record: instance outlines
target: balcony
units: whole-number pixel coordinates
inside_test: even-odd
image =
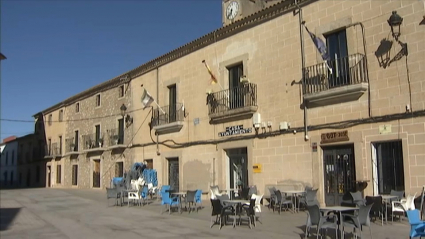
[[[69,138],[65,139],[65,154],[68,155],[74,155],[78,154],[79,148],[78,141],[74,141],[76,140],[72,137],[73,138]]]
[[[54,157],[58,157],[62,156],[62,149],[60,144],[58,143],[52,143],[51,146],[51,151],[50,149],[51,154],[50,156]]]
[[[84,135],[82,136],[83,140],[83,150],[86,152],[90,152],[103,151],[105,146],[103,143],[104,143],[103,138],[99,137],[96,137],[96,133],[92,134]]]
[[[108,145],[109,149],[126,148],[127,146],[125,141],[124,132],[120,131],[117,127],[117,129],[113,129],[107,130],[108,138]]]
[[[154,109],[153,113],[153,117],[151,123],[151,127],[155,130],[157,134],[164,134],[176,132],[180,131],[183,126],[185,114],[183,104],[177,103],[174,105],[166,106],[159,108]]]
[[[358,100],[368,89],[368,72],[366,58],[363,54],[356,54],[334,60],[330,60],[326,62],[304,68],[305,76],[305,81],[303,85],[303,94],[308,107],[312,107],[328,105],[338,103]]]
[[[208,93],[206,101],[208,106],[208,110],[211,124],[228,122],[238,120],[251,118],[253,114],[257,111],[257,85],[252,83],[247,83],[240,86],[233,88],[213,93]]]

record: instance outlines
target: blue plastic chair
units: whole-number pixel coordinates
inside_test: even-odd
[[[146,202],[144,201],[148,199],[149,192],[148,190],[148,186],[143,186],[143,188],[141,192],[141,197],[143,200],[143,204]]]
[[[411,226],[411,228],[409,238],[420,237],[420,238],[425,237],[425,221],[421,221],[420,218],[420,214],[419,210],[415,209],[413,210],[408,210],[406,211],[409,222],[409,223]]]
[[[195,201],[197,210],[198,212],[199,207],[198,205],[199,203],[202,209],[202,190],[198,189],[200,190],[197,190],[195,196]]]
[[[171,213],[171,206],[175,205],[179,205],[180,204],[179,197],[170,197],[170,193],[168,192],[161,192],[161,194],[162,200],[161,205],[168,205],[168,210],[170,215]],[[161,213],[162,215],[162,211],[161,209]]]

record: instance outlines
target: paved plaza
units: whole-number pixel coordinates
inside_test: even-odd
[[[210,218],[211,210],[209,201],[204,201],[204,208],[197,213],[182,212],[181,214],[174,212],[170,215],[166,213],[159,213],[163,208],[157,201],[141,207],[135,206],[112,206],[113,200],[109,200],[109,206],[107,206],[106,194],[104,190],[52,189],[44,188],[40,189],[0,190],[0,212],[1,224],[0,235],[1,239],[11,238],[15,239],[26,238],[59,238],[124,238],[128,239],[135,238],[304,238],[303,231],[306,219],[306,213],[302,211],[298,213],[283,212],[282,214],[274,213],[264,206],[261,218],[262,223],[257,223],[257,227],[251,229],[246,225],[242,225],[235,228],[229,225],[223,227],[220,231],[217,225],[210,229]],[[372,223],[373,238],[408,238],[409,226],[406,220],[382,226],[378,223]],[[370,238],[369,232],[366,227],[363,238]],[[346,234],[346,238],[351,238],[351,234]],[[312,238],[316,238],[313,234]]]

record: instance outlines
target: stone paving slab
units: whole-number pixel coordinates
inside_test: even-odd
[[[263,207],[263,212],[260,217],[261,223],[257,222],[257,226],[251,230],[246,224],[234,228],[230,225],[224,226],[220,231],[217,225],[210,229],[211,211],[209,201],[203,203],[204,208],[198,212],[189,213],[185,211],[181,213],[174,212],[170,215],[166,213],[159,213],[163,208],[157,200],[146,206],[112,206],[113,200],[109,200],[109,207],[106,198],[106,192],[101,190],[59,189],[51,189],[44,188],[40,189],[0,190],[1,203],[0,208],[20,208],[19,212],[14,217],[12,221],[5,229],[0,231],[0,238],[79,238],[124,238],[128,239],[145,237],[154,238],[304,238],[304,227],[306,219],[306,212],[297,213],[283,212],[279,215]],[[391,239],[396,238],[407,238],[409,231],[409,226],[406,221],[383,226],[373,223],[372,228],[373,238]],[[370,238],[366,228],[363,238]],[[351,238],[351,234],[347,234],[346,238]]]

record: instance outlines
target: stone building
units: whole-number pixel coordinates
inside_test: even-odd
[[[255,184],[262,194],[267,192],[266,186],[282,181],[291,181],[319,188],[319,200],[328,205],[339,204],[343,193],[368,184],[364,191],[367,196],[388,193],[392,189],[405,190],[407,195],[417,193],[425,182],[424,60],[425,28],[422,23],[425,3],[417,0],[381,1],[340,0],[336,1],[292,0],[277,1],[255,6],[250,4],[258,1],[223,1],[223,27],[111,80],[94,87],[62,102],[66,112],[65,138],[79,138],[77,152],[64,157],[64,185],[70,186],[73,165],[78,168],[78,187],[90,188],[95,185],[104,188],[112,177],[120,174],[110,170],[119,162],[124,161],[123,168],[128,169],[133,162],[147,162],[158,171],[159,184],[168,184],[179,190],[199,188],[207,191],[212,184],[230,190]],[[101,146],[97,139],[121,125],[120,118],[129,124],[124,128],[125,143],[117,150],[104,140]],[[141,99],[145,89],[156,101],[144,110]],[[213,85],[204,63],[208,64],[217,82]],[[120,101],[117,95],[123,85],[126,90]],[[123,103],[129,112],[120,116],[120,108]],[[319,53],[322,41],[327,50]],[[95,137],[95,147],[87,146]],[[63,107],[59,105],[50,111]]]

